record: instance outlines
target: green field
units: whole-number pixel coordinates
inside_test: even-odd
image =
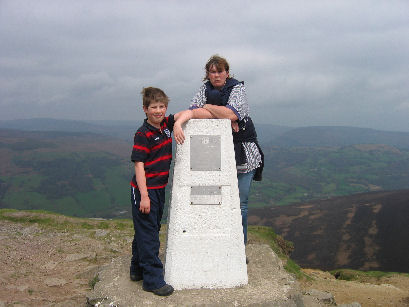
[[[0,150],[3,166],[0,170],[0,208],[31,209],[48,210],[72,216],[87,217],[130,217],[129,182],[133,173],[132,164],[125,158],[130,146],[127,142],[117,141],[112,145],[101,136],[52,134],[23,136],[16,134],[0,139]],[[253,183],[249,203],[250,207],[280,206],[294,203],[371,191],[403,189],[409,188],[409,150],[382,145],[353,145],[342,147],[293,147],[289,148],[273,147],[263,147],[265,162],[263,181]],[[169,199],[171,187],[171,179],[165,197]],[[163,216],[166,220],[166,209]]]
[[[28,159],[23,156],[15,156],[13,161],[16,166],[24,169],[24,173],[13,176],[1,176],[3,191],[1,199],[2,208],[29,209],[39,209],[57,212],[72,216],[91,217],[112,217],[122,211],[129,210],[129,193],[130,167],[119,158],[103,153],[49,153],[37,153]]]
[[[409,150],[386,149],[382,146],[373,145],[369,149],[364,146],[351,146],[336,148],[271,148],[265,151],[265,168],[263,181],[253,183],[252,191],[249,202],[254,207],[277,205],[286,205],[291,203],[302,202],[314,199],[320,199],[378,190],[392,190],[409,188]]]

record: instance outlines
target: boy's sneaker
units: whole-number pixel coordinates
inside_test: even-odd
[[[155,295],[162,296],[168,296],[172,294],[174,290],[174,288],[170,285],[166,284],[160,288],[151,290],[149,290],[143,289],[146,291],[154,293]]]
[[[143,276],[142,274],[132,273],[131,271],[130,276],[130,280],[133,281],[138,281],[143,280]]]

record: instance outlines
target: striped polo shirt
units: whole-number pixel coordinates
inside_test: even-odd
[[[169,172],[172,156],[172,141],[171,134],[173,130],[174,122],[174,115],[168,115],[160,124],[161,128],[160,130],[149,124],[145,118],[143,125],[136,131],[134,138],[134,143],[131,158],[132,162],[143,162],[144,164],[147,188],[150,189],[157,189],[164,188],[168,182]],[[131,185],[137,189],[136,177],[135,174],[131,181]]]

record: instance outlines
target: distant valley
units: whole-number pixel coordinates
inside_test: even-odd
[[[292,147],[264,146],[265,162],[264,179],[260,182],[253,182],[253,188],[250,197],[250,204],[259,207],[266,206],[286,205],[316,199],[324,199],[339,196],[372,191],[405,189],[409,187],[409,150],[386,145],[364,144],[332,147]]]
[[[41,209],[61,213],[72,216],[91,217],[115,217],[128,210],[129,204],[129,183],[132,171],[129,159],[131,144],[119,139],[92,133],[76,132],[39,132],[8,130],[0,130],[0,208],[29,209]]]
[[[78,121],[47,119],[29,119],[25,120],[0,121],[0,207],[5,208],[30,209],[43,209],[74,216],[95,217],[129,217],[129,182],[133,172],[133,168],[129,160],[134,130],[141,122],[117,121]],[[364,192],[403,189],[409,188],[409,133],[399,132],[386,132],[360,128],[346,127],[316,127],[296,128],[267,125],[257,125],[260,142],[266,157],[262,182],[254,182],[249,205],[254,208],[278,206]]]

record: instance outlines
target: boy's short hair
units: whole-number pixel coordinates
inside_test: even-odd
[[[148,108],[151,103],[154,102],[161,102],[168,106],[169,99],[167,95],[161,89],[153,87],[147,87],[143,89],[141,93],[143,98],[143,106],[144,108]]]
[[[203,81],[209,80],[208,75],[211,66],[215,66],[219,72],[223,71],[224,70],[227,72],[229,72],[229,65],[226,59],[216,54],[212,56],[211,56],[209,60],[207,62],[205,66],[205,76],[203,79]]]

